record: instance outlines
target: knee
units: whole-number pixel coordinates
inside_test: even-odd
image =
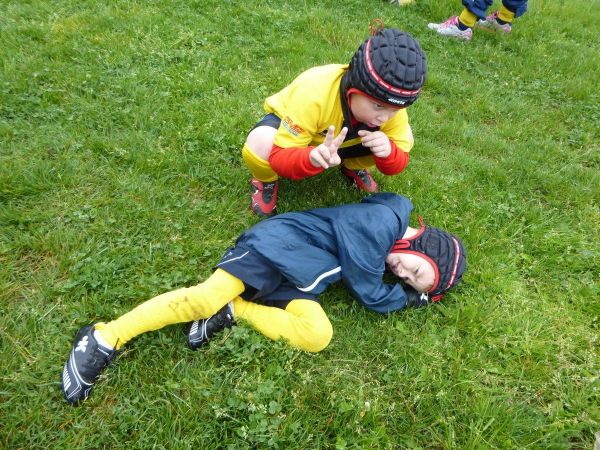
[[[290,341],[292,345],[303,350],[311,352],[320,352],[328,346],[333,336],[333,329],[332,325],[320,304],[311,300],[296,299],[289,303],[285,310],[295,317],[293,328],[293,335]]]
[[[273,144],[274,137],[277,131],[277,130],[269,126],[259,126],[250,132],[246,140],[246,146],[259,157],[264,160],[268,160]]]
[[[333,328],[331,323],[328,319],[324,319],[312,324],[307,327],[306,333],[302,343],[302,348],[303,350],[316,353],[325,349],[331,341],[333,334]]]

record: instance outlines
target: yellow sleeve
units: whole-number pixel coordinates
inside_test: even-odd
[[[274,144],[282,148],[301,147],[306,147],[323,141],[323,132],[330,124],[340,128],[343,120],[339,97],[339,88],[341,80],[347,69],[348,65],[333,64],[311,68],[301,74],[282,90],[266,99],[264,106],[267,113],[274,113],[283,120],[274,140]]]

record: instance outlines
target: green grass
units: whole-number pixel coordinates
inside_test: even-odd
[[[171,1],[84,2],[31,0],[0,2],[0,360],[0,448],[355,448],[590,448],[600,427],[599,267],[600,192],[598,3],[583,1],[538,0],[515,25],[512,36],[496,36],[477,31],[471,43],[441,40],[425,26],[460,10],[459,2],[420,1],[401,9],[382,1],[262,2]],[[103,376],[89,401],[79,409],[64,404],[59,387],[60,372],[76,329],[86,323],[114,318],[150,296],[204,279],[225,248],[256,219],[248,210],[248,175],[239,153],[246,134],[262,113],[262,101],[306,68],[330,62],[348,62],[375,16],[416,35],[428,55],[429,78],[420,100],[408,110],[416,139],[409,168],[400,177],[377,178],[383,188],[410,196],[428,222],[449,229],[463,237],[469,252],[469,269],[461,287],[434,307],[382,316],[364,310],[338,285],[322,296],[335,330],[331,347],[314,356],[269,341],[243,324],[198,354],[185,350],[180,326],[140,336]],[[361,194],[347,190],[336,171],[297,183],[282,182],[280,211],[359,201]]]

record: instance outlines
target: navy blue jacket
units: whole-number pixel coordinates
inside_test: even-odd
[[[385,268],[385,260],[395,241],[403,236],[407,228],[413,205],[407,198],[391,193],[379,193],[365,198],[361,203],[282,214],[263,221],[248,230],[239,237],[237,243],[248,248],[265,258],[302,291],[317,295],[324,291],[328,285],[341,279],[354,297],[366,307],[376,312],[385,313],[401,309],[406,305],[406,294],[400,284],[385,284],[382,279]]]

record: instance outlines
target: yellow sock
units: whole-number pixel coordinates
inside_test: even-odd
[[[266,306],[244,300],[239,297],[234,300],[234,318],[245,320],[254,328],[269,338],[275,340],[283,338],[292,346],[311,352],[317,352],[323,350],[329,343],[333,334],[333,329],[331,324],[320,304],[312,300],[300,299],[294,300],[289,303],[285,310],[279,308]]]
[[[503,21],[508,23],[512,23],[512,20],[513,22],[516,13],[509,10],[503,5],[500,9],[498,13],[498,18]]]
[[[273,170],[268,162],[257,155],[249,148],[247,144],[244,144],[242,151],[243,158],[250,170],[253,177],[264,182],[271,182],[278,179],[278,175]]]
[[[462,23],[470,28],[472,28],[475,24],[477,20],[477,16],[470,11],[466,8],[464,8],[459,17],[460,22],[462,22]]]
[[[365,156],[351,158],[347,158],[343,160],[342,165],[348,169],[354,170],[367,169],[373,167],[375,164],[373,157],[369,155]]]
[[[145,332],[159,329],[171,324],[188,322],[209,317],[245,290],[243,281],[218,268],[205,282],[189,288],[184,288],[165,293],[146,301],[129,312],[108,323],[97,323],[95,328],[106,342],[118,349],[133,338]]]

